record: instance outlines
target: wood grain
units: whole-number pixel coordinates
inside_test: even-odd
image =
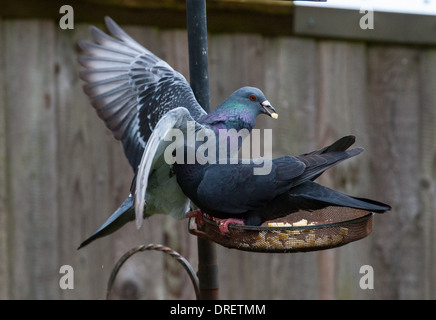
[[[7,132],[6,87],[6,77],[0,77],[0,299],[6,299],[10,298],[10,284],[9,280],[10,270],[9,248],[8,244],[9,238],[9,213],[9,200],[8,167],[7,144]],[[0,52],[5,52],[4,41],[5,32],[4,29],[5,24],[1,18],[0,20]],[[0,57],[0,74],[6,74],[6,62],[3,53]]]
[[[57,273],[58,247],[57,235],[58,221],[57,201],[56,138],[54,68],[52,63],[55,53],[55,31],[52,23],[41,21],[13,21],[5,23],[5,49],[7,88],[6,102],[8,119],[7,149],[9,154],[10,198],[9,227],[9,241],[14,247],[10,254],[10,267],[14,269],[11,275],[11,298],[55,298],[59,292],[57,282],[53,275]],[[42,289],[40,283],[45,283],[46,289]]]
[[[380,216],[377,220],[377,226],[372,237],[373,265],[380,280],[379,288],[376,292],[376,297],[389,297],[393,299],[404,299],[414,297],[423,297],[424,280],[422,276],[423,272],[424,252],[418,249],[423,241],[423,230],[419,205],[418,189],[419,163],[419,129],[418,62],[418,51],[411,48],[398,48],[373,46],[368,53],[369,68],[370,116],[369,136],[371,147],[370,167],[372,171],[371,184],[375,195],[383,194],[385,200],[393,206],[393,213]]]
[[[436,271],[434,267],[436,263],[436,244],[434,229],[436,226],[436,220],[434,212],[436,212],[436,199],[434,196],[436,190],[435,180],[436,182],[436,129],[436,91],[434,90],[436,83],[436,52],[433,50],[423,50],[420,54],[421,63],[420,68],[420,80],[419,82],[421,99],[420,118],[420,145],[419,145],[421,173],[419,181],[420,208],[424,233],[424,240],[421,244],[421,249],[424,253],[424,275],[425,279],[424,290],[424,297],[427,299],[436,299],[436,294],[434,290],[436,286]]]

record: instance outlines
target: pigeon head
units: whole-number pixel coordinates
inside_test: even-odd
[[[273,118],[277,118],[278,116],[275,109],[273,108],[260,89],[252,87],[244,87],[237,90],[227,99],[222,103],[219,107],[232,110],[238,113],[245,114],[249,113],[256,117],[260,114],[264,114],[268,115]]]
[[[255,119],[258,115],[263,114],[268,115],[273,118],[277,118],[278,116],[274,108],[273,108],[260,89],[252,87],[244,87],[237,90],[233,93],[221,104],[217,108],[218,110],[226,112],[230,116],[239,116],[242,118],[251,119]]]
[[[252,87],[244,87],[237,90],[226,99],[213,111],[204,117],[200,122],[204,123],[217,125],[218,123],[222,123],[227,129],[232,128],[239,129],[246,128],[250,130],[255,126],[256,117],[261,114],[265,114],[275,119],[279,116],[276,111],[265,97],[263,93],[260,89]]]

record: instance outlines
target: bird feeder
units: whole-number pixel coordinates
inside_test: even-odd
[[[286,253],[316,251],[342,246],[351,242],[359,240],[369,235],[373,228],[373,212],[343,207],[328,207],[314,211],[299,211],[282,218],[265,222],[260,226],[253,226],[229,225],[229,232],[224,234],[219,229],[219,225],[211,219],[204,218],[205,224],[200,228],[196,225],[194,219],[190,219],[188,226],[189,232],[199,237],[216,243],[228,248],[254,252],[275,253]]]

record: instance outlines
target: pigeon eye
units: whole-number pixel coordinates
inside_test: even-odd
[[[254,95],[250,95],[250,97],[249,97],[251,101],[256,101],[257,100],[255,96]]]

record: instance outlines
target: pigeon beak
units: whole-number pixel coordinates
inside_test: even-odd
[[[261,103],[262,108],[262,112],[270,116],[271,118],[276,119],[278,118],[278,114],[277,114],[275,109],[272,106],[268,100],[266,100]]]

